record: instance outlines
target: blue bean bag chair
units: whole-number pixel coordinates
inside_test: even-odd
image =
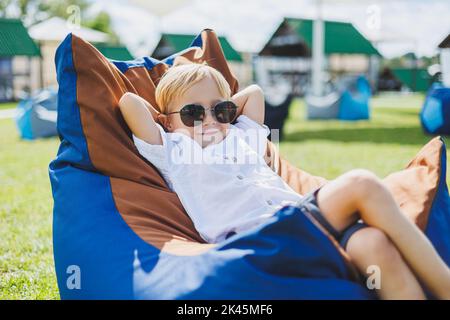
[[[233,92],[237,92],[238,84],[226,62],[216,34],[207,28],[183,51],[161,61],[148,57],[131,61],[109,61],[89,43],[70,33],[60,45],[55,58],[59,86],[57,127],[61,142],[56,158],[50,163],[49,172],[54,202],[53,237],[55,267],[61,299],[372,299],[377,297],[363,283],[350,259],[331,236],[313,219],[292,206],[286,206],[260,226],[216,244],[205,243],[196,231],[176,194],[170,191],[160,173],[138,153],[131,138],[131,133],[118,108],[118,100],[127,91],[137,93],[157,108],[153,92],[162,74],[174,64],[206,61],[225,76]],[[403,210],[429,237],[448,264],[450,260],[450,230],[449,199],[445,178],[445,147],[441,139],[435,137],[405,168],[386,177],[385,181]],[[296,191],[303,194],[327,182],[324,178],[313,176],[293,166],[279,155],[277,148],[269,140],[265,161]]]
[[[365,120],[370,119],[370,111],[369,104],[371,93],[370,84],[364,76],[346,76],[339,80],[336,85],[329,85],[326,89],[327,93],[322,96],[315,96],[311,94],[306,95],[305,99],[307,106],[307,119],[313,120],[316,119],[337,119],[346,121]]]
[[[57,136],[56,122],[57,118],[57,92],[56,88],[50,87],[35,92],[29,97],[20,101],[17,106],[17,110],[15,120],[21,139],[32,140],[37,138]]]
[[[450,88],[442,86],[441,84],[435,83],[430,89],[427,95],[420,114],[420,118],[423,130],[429,134],[437,134],[450,135]]]
[[[369,111],[369,104],[371,93],[370,85],[367,79],[363,76],[359,76],[355,78],[344,79],[343,84],[345,88],[342,92],[340,103],[339,113],[338,118],[341,120],[346,120],[350,121],[359,120],[364,120],[369,119],[370,114]]]

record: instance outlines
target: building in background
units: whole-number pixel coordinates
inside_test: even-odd
[[[438,78],[435,70],[433,75],[429,72],[436,69],[436,67],[429,69],[435,59],[434,57],[426,57],[418,58],[414,52],[409,52],[399,57],[395,57],[391,59],[385,59],[383,62],[384,65],[379,76],[378,89],[381,91],[395,91],[418,92],[426,92],[429,88],[434,80]]]
[[[0,101],[7,101],[14,100],[20,97],[22,91],[28,92],[36,85],[33,80],[33,75],[40,71],[34,69],[34,63],[39,61],[40,53],[39,47],[35,44],[20,20],[16,19],[10,19],[0,18]]]
[[[229,64],[231,69],[238,79],[241,87],[245,86],[251,83],[252,79],[252,55],[248,53],[241,53],[235,50],[226,37],[218,36],[219,41],[224,52],[225,57]],[[163,33],[151,56],[156,59],[161,60],[175,53],[188,48],[197,35],[191,34],[183,34]]]
[[[411,67],[404,67],[402,68],[392,68],[392,71],[396,79],[398,79],[403,86],[403,89],[407,89],[408,91],[417,92],[426,92],[429,88],[432,82],[432,78],[428,72],[427,68]]]
[[[310,80],[313,33],[313,20],[297,18],[285,18],[260,52],[255,62],[258,76],[265,78],[262,82],[274,83],[286,78],[291,84],[295,95],[302,95]],[[379,67],[379,59],[381,55],[371,42],[367,39],[350,23],[324,20],[324,52],[327,57],[324,68],[331,77],[339,76],[345,74],[365,74],[371,82],[375,86],[377,72]]]
[[[39,65],[34,68],[40,71],[33,74],[35,86],[31,89],[43,88],[56,85],[56,71],[54,62],[56,50],[63,39],[70,33],[76,34],[85,40],[91,43],[103,54],[109,59],[126,60],[131,60],[133,57],[125,46],[110,44],[110,38],[108,34],[85,27],[72,25],[62,18],[54,17],[30,27],[29,32],[30,35],[40,48],[41,54],[41,60],[36,62]]]
[[[450,33],[438,46],[440,50],[440,62],[442,77],[442,81],[445,87],[450,87]]]

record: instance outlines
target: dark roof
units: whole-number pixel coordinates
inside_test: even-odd
[[[117,46],[105,44],[95,44],[95,47],[106,57],[110,59],[117,60],[133,60],[134,58],[129,51],[125,46]]]
[[[19,19],[12,19],[0,18],[0,56],[4,57],[21,56],[39,56],[40,52],[39,48],[28,34],[27,30]]]
[[[313,36],[313,26],[314,20],[294,18],[285,18],[263,49],[259,54],[266,55],[308,56],[311,55]],[[325,54],[351,54],[380,55],[377,49],[350,23],[324,20],[325,43],[324,48]]]
[[[173,54],[183,50],[189,47],[192,43],[196,36],[197,35],[185,34],[171,34],[165,33],[161,35],[161,38],[152,55],[155,58],[161,60]],[[218,38],[220,43],[226,59],[230,61],[242,61],[242,57],[231,45],[225,37],[219,36]]]
[[[450,48],[450,34],[437,46],[440,48]]]

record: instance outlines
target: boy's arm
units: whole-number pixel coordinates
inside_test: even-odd
[[[245,115],[259,124],[263,124],[264,120],[265,107],[264,104],[264,94],[262,89],[258,85],[254,84],[236,93],[231,99],[238,107],[237,116],[241,115]]]
[[[160,113],[148,102],[143,98],[138,95],[129,92],[127,93],[134,96],[132,97],[134,97],[139,100],[142,101],[150,112],[154,120],[157,121],[158,116]]]
[[[119,101],[119,107],[127,124],[135,136],[151,144],[162,145],[162,139],[161,134],[152,114],[152,109],[155,114],[155,119],[158,113],[150,104],[140,97],[132,93],[128,92],[123,95]]]

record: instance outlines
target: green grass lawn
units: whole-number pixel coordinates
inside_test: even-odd
[[[15,108],[17,106],[17,102],[7,102],[5,103],[0,103],[0,110],[9,109]]]
[[[344,172],[354,168],[366,168],[371,170],[382,177],[395,170],[402,169],[424,144],[433,137],[424,134],[421,129],[418,116],[424,97],[420,95],[395,96],[389,95],[384,95],[372,99],[372,117],[370,121],[346,122],[332,120],[328,121],[305,121],[305,106],[303,101],[296,101],[290,110],[290,121],[286,124],[285,141],[280,144],[281,154],[291,162],[310,173],[328,178],[333,178]]]
[[[59,299],[53,267],[51,232],[52,216],[52,202],[50,185],[47,172],[48,163],[56,155],[58,142],[56,138],[28,142],[19,140],[13,120],[0,120],[0,236],[0,299]],[[381,176],[403,168],[407,163],[431,137],[423,135],[417,116],[424,97],[420,95],[404,96],[379,96],[372,100],[373,112],[372,120],[349,123],[334,121],[319,121],[309,122],[304,119],[304,105],[302,101],[296,101],[291,109],[290,118],[286,126],[286,141],[280,144],[282,155],[297,166],[313,174],[331,178],[353,168],[360,167],[368,168]]]
[[[52,202],[50,186],[47,171],[48,162],[55,156],[58,145],[57,139],[47,139],[30,142],[20,141],[13,120],[0,120],[0,233],[1,237],[0,246],[0,300],[9,299],[54,299],[59,298],[53,266],[51,230],[52,216]]]

